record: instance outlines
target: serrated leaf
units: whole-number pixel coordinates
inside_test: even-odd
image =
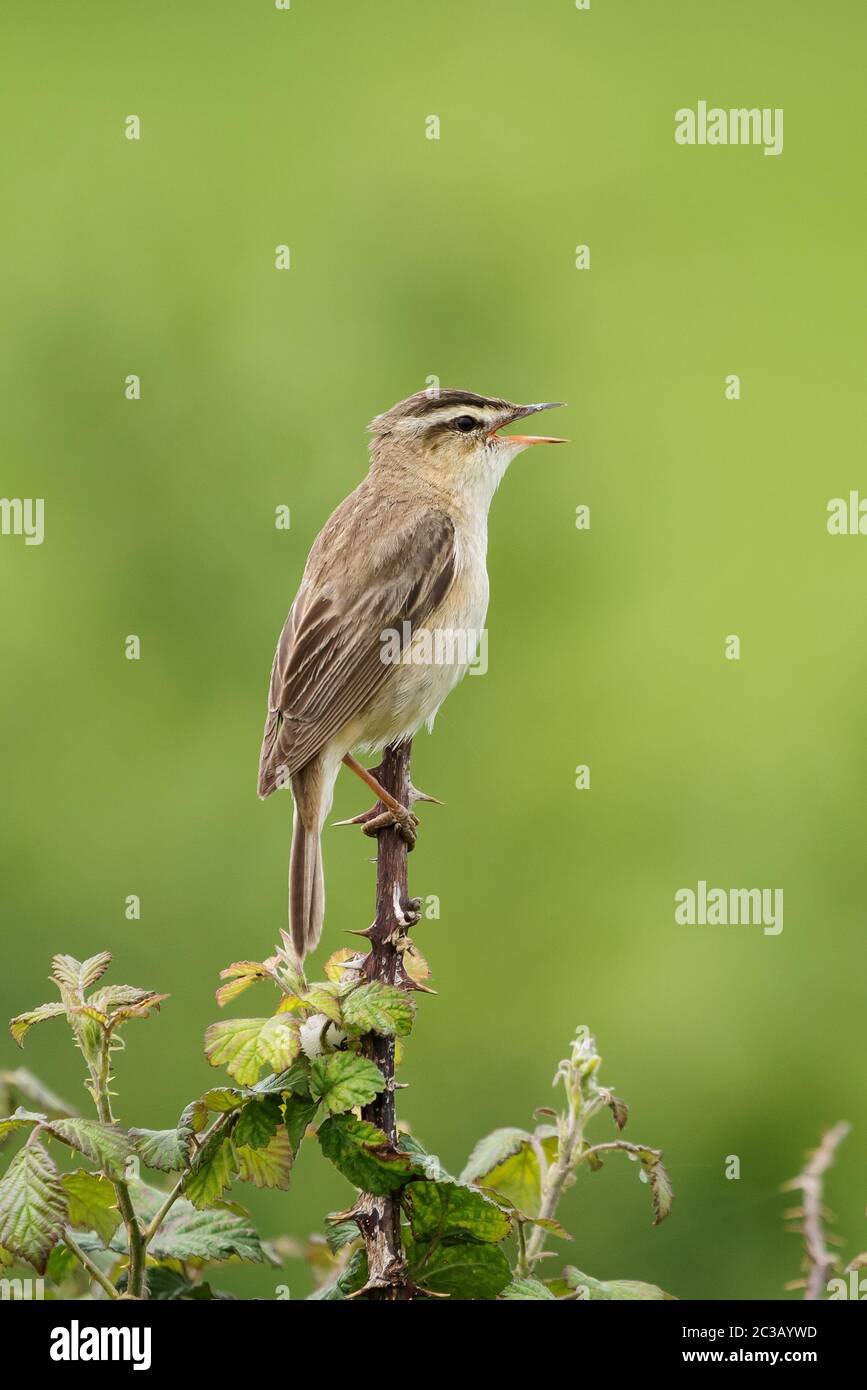
[[[74,1229],[95,1230],[107,1246],[121,1219],[117,1206],[117,1199],[114,1187],[106,1177],[81,1170],[63,1175],[60,1181],[68,1199],[68,1222]]]
[[[475,1146],[460,1176],[462,1182],[473,1183],[488,1174],[506,1159],[517,1153],[525,1142],[530,1140],[531,1136],[526,1130],[517,1128],[500,1128],[483,1137]]]
[[[454,1237],[481,1243],[498,1243],[511,1232],[511,1219],[492,1199],[475,1189],[451,1182],[413,1181],[404,1188],[403,1199],[415,1240],[450,1240]]]
[[[541,1204],[542,1171],[536,1146],[541,1147],[547,1162],[556,1155],[557,1139],[552,1135],[543,1139],[524,1136],[519,1140],[517,1149],[502,1161],[472,1179],[474,1184],[502,1195],[522,1212],[533,1218],[538,1215]],[[478,1145],[462,1175],[462,1181],[468,1180],[466,1175],[486,1166],[498,1145],[492,1144],[480,1154]],[[498,1131],[501,1149],[512,1144],[521,1131]],[[514,1136],[509,1141],[506,1135]],[[488,1139],[495,1139],[493,1134]]]
[[[422,1288],[436,1294],[445,1294],[460,1300],[493,1300],[511,1281],[511,1274],[507,1258],[499,1246],[492,1244],[460,1243],[438,1246],[435,1242],[419,1241],[409,1238],[406,1244],[406,1253],[409,1265],[409,1277]]]
[[[268,1259],[260,1238],[248,1216],[238,1214],[224,1207],[217,1207],[198,1212],[187,1200],[181,1199],[174,1204],[149,1246],[149,1253],[159,1259],[177,1259],[185,1261],[219,1262],[234,1258],[250,1262],[261,1262]]]
[[[504,1289],[499,1296],[502,1300],[555,1300],[556,1296],[546,1285],[533,1278],[513,1279]]]
[[[108,1028],[113,1030],[128,1020],[147,1018],[152,1010],[159,1012],[161,1003],[168,999],[170,995],[158,993],[149,993],[139,1002],[121,1006],[114,1009],[108,1016]]]
[[[356,1037],[372,1031],[383,1036],[405,1036],[411,1031],[415,1008],[413,1002],[405,992],[393,986],[383,984],[377,981],[371,981],[348,992],[343,1000],[343,1020],[346,1031]]]
[[[281,1103],[278,1096],[268,1096],[249,1101],[242,1110],[233,1134],[236,1146],[257,1149],[265,1148],[276,1134],[281,1122]]]
[[[659,1151],[644,1149],[639,1156],[650,1186],[654,1215],[654,1225],[660,1224],[671,1212],[674,1196],[670,1179]]]
[[[275,1072],[281,1072],[288,1069],[300,1050],[300,1040],[297,1022],[283,1014],[268,1018],[224,1020],[211,1025],[205,1033],[205,1055],[212,1066],[222,1066],[239,1083],[249,1085],[255,1083],[264,1067],[269,1066]]]
[[[246,1089],[227,1087],[212,1088],[201,1097],[201,1103],[209,1110],[219,1113],[229,1113],[242,1107],[249,1100],[250,1091]]]
[[[303,1003],[315,1013],[321,1013],[339,1025],[342,1025],[342,1015],[340,1003],[331,990],[323,986],[312,985],[303,996]]]
[[[319,1107],[318,1101],[296,1094],[290,1094],[286,1099],[284,1107],[284,1120],[293,1150],[296,1156],[309,1126],[313,1121]]]
[[[656,1286],[638,1281],[621,1280],[607,1281],[600,1281],[572,1267],[566,1267],[563,1277],[571,1290],[581,1290],[586,1301],[651,1301],[674,1300],[672,1296]]]
[[[216,990],[216,1002],[222,1007],[233,999],[237,997],[254,983],[266,978],[267,974],[263,963],[250,961],[243,961],[234,963],[220,972],[220,978],[230,981]]]
[[[206,1128],[209,1122],[208,1108],[201,1099],[189,1103],[183,1110],[179,1119],[178,1126],[180,1130],[189,1132],[196,1135]]]
[[[629,1113],[629,1108],[627,1102],[621,1098],[609,1093],[609,1098],[606,1102],[612,1113],[617,1130],[621,1131],[625,1128],[628,1121]]]
[[[78,998],[83,998],[84,993],[104,974],[113,959],[111,953],[106,951],[80,962],[70,955],[60,954],[55,955],[52,960],[52,978],[59,986],[68,990]]]
[[[191,1147],[189,1131],[182,1132],[179,1128],[163,1130],[133,1129],[128,1131],[142,1160],[148,1167],[168,1173],[180,1172],[187,1166]]]
[[[325,1220],[325,1233],[330,1251],[335,1254],[360,1236],[360,1231],[355,1219],[346,1219],[342,1213],[328,1215]]]
[[[540,1228],[553,1235],[565,1241],[572,1241],[573,1237],[557,1220],[552,1218],[530,1217],[523,1213],[520,1213],[529,1223]]]
[[[284,1190],[289,1187],[294,1157],[289,1137],[282,1125],[265,1147],[255,1148],[235,1144],[238,1161],[238,1175],[241,1180],[248,1181],[261,1188],[276,1188]]]
[[[231,1136],[218,1131],[207,1140],[198,1154],[193,1170],[186,1178],[184,1191],[189,1201],[199,1210],[212,1205],[221,1197],[223,1192],[231,1183],[236,1170],[237,1161]]]
[[[49,1255],[62,1233],[67,1216],[67,1196],[60,1183],[58,1170],[46,1151],[38,1142],[28,1144],[17,1153],[0,1183],[0,1247],[32,1264],[39,1274],[44,1274]]]
[[[40,1005],[34,1009],[21,1014],[10,1020],[9,1029],[12,1037],[19,1047],[23,1047],[24,1038],[31,1027],[44,1020],[67,1014],[65,1004],[52,1002]]]
[[[265,1077],[252,1088],[257,1094],[264,1094],[292,1092],[306,1096],[310,1093],[309,1079],[310,1075],[309,1063],[306,1057],[299,1057],[288,1069]]]
[[[47,1128],[50,1133],[97,1163],[109,1174],[122,1174],[125,1163],[134,1150],[129,1137],[115,1125],[108,1125],[98,1121],[82,1118],[67,1118],[51,1121]]]
[[[320,1125],[317,1136],[323,1152],[354,1186],[377,1195],[384,1195],[403,1185],[411,1174],[412,1166],[409,1156],[401,1153],[392,1146],[383,1131],[368,1123],[344,1114],[328,1118]]]
[[[0,1140],[4,1139],[8,1134],[20,1128],[46,1123],[48,1118],[45,1114],[25,1110],[19,1106],[12,1115],[0,1118]]]
[[[313,1098],[321,1101],[329,1113],[336,1114],[370,1103],[385,1087],[385,1081],[381,1072],[374,1062],[353,1053],[338,1052],[316,1059],[311,1063],[310,1074],[311,1093]]]

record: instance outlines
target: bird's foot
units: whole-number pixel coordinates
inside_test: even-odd
[[[386,807],[378,801],[374,806],[367,811],[349,819],[335,822],[335,826],[360,825],[365,835],[375,837],[381,829],[396,827],[407,845],[408,852],[415,847],[417,836],[418,818],[408,809],[398,804],[396,811]]]
[[[380,799],[371,809],[355,817],[333,823],[337,825],[361,825],[365,835],[376,836],[380,830],[393,826],[397,828],[411,852],[416,842],[416,831],[419,823],[411,808],[416,801],[444,804],[437,799],[419,790],[409,783],[408,806],[404,806],[385,790],[377,779],[381,772],[381,768],[365,769],[351,755],[346,755],[343,760],[366,784],[379,793]]]

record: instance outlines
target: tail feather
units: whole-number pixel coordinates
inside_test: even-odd
[[[317,946],[320,939],[324,916],[324,880],[319,827],[307,828],[295,808],[289,874],[289,913],[290,929],[294,946],[300,961]]]

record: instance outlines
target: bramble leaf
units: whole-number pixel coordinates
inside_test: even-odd
[[[238,1175],[241,1180],[248,1181],[261,1188],[276,1188],[284,1190],[289,1187],[294,1157],[292,1147],[286,1130],[281,1126],[270,1140],[266,1147],[255,1148],[248,1146],[237,1145]]]
[[[281,1122],[281,1103],[278,1096],[267,1096],[249,1101],[242,1110],[232,1136],[237,1146],[253,1149],[265,1148],[277,1132]]]
[[[556,1296],[546,1285],[533,1278],[514,1279],[503,1290],[498,1297],[504,1300],[555,1300]]]
[[[393,986],[383,984],[377,981],[371,981],[349,991],[343,1001],[343,1015],[344,1027],[350,1035],[359,1036],[368,1032],[374,1032],[383,1036],[404,1036],[411,1031],[415,1009],[413,1002],[405,992]]]
[[[321,1100],[328,1112],[335,1114],[346,1111],[354,1107],[368,1104],[384,1089],[385,1083],[382,1073],[375,1063],[354,1053],[338,1052],[317,1059],[312,1062],[310,1072],[311,1093],[314,1099]]]
[[[451,1182],[414,1181],[405,1186],[403,1199],[415,1240],[440,1240],[456,1237],[481,1243],[498,1243],[511,1232],[511,1219],[491,1198],[472,1188]]]
[[[220,972],[220,977],[230,982],[218,988],[216,992],[216,1001],[222,1007],[245,991],[249,986],[258,981],[267,978],[267,971],[262,963],[250,961],[241,961],[234,963]]]
[[[672,1296],[656,1286],[638,1281],[621,1280],[609,1281],[599,1281],[573,1267],[567,1267],[562,1275],[569,1287],[574,1290],[580,1290],[587,1301],[650,1301],[673,1300]]]
[[[111,952],[100,953],[81,962],[69,955],[57,954],[52,958],[52,979],[61,989],[61,993],[65,988],[79,999],[83,998],[85,992],[105,973],[112,960]]]
[[[327,1118],[318,1129],[318,1138],[323,1152],[346,1178],[357,1187],[377,1195],[384,1195],[403,1185],[411,1175],[412,1166],[410,1157],[394,1148],[383,1131],[368,1123],[344,1114]]]
[[[293,1093],[286,1098],[284,1109],[284,1120],[293,1150],[296,1156],[306,1133],[308,1127],[313,1121],[319,1107],[318,1101]]]
[[[37,1141],[28,1144],[17,1153],[0,1183],[0,1247],[32,1264],[40,1275],[44,1274],[49,1255],[62,1234],[67,1215],[67,1196],[61,1184],[56,1166],[44,1148]]]
[[[420,1241],[409,1238],[406,1243],[406,1251],[409,1267],[409,1277],[424,1290],[462,1300],[493,1300],[511,1282],[511,1274],[508,1261],[500,1246],[492,1244],[460,1243],[438,1246],[436,1242]]]
[[[191,1150],[191,1132],[177,1128],[164,1130],[132,1129],[129,1133],[137,1152],[147,1167],[168,1173],[178,1172],[186,1168]]]
[[[96,1231],[107,1246],[122,1219],[117,1208],[117,1197],[112,1183],[106,1177],[81,1170],[62,1175],[60,1180],[68,1200],[68,1222],[73,1228]]]
[[[278,1073],[289,1068],[300,1050],[298,1023],[283,1013],[268,1018],[224,1020],[211,1025],[205,1033],[205,1055],[212,1066],[223,1066],[230,1075],[241,1084],[253,1085],[266,1065]]]
[[[187,1198],[196,1208],[202,1209],[214,1204],[231,1183],[237,1167],[235,1151],[231,1136],[217,1131],[206,1141],[197,1157],[193,1170],[187,1177],[184,1188]]]
[[[108,1125],[96,1120],[81,1118],[68,1118],[51,1121],[46,1127],[48,1132],[97,1163],[109,1174],[121,1174],[125,1163],[133,1151],[133,1146],[128,1136],[115,1125]]]
[[[19,1047],[23,1047],[24,1038],[31,1027],[44,1020],[66,1014],[66,1007],[63,1003],[53,1002],[43,1004],[10,1020],[9,1027],[11,1035]]]
[[[541,1204],[542,1171],[536,1145],[540,1147],[547,1162],[556,1155],[557,1143],[556,1136],[532,1137],[518,1130],[495,1131],[477,1145],[462,1175],[462,1181],[471,1181],[477,1186],[491,1190],[501,1195],[530,1217],[537,1217]],[[492,1167],[486,1167],[493,1157],[511,1149],[511,1153]]]

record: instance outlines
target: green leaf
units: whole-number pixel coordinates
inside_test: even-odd
[[[17,1153],[0,1183],[0,1247],[32,1264],[39,1274],[44,1274],[49,1255],[62,1234],[67,1215],[67,1196],[60,1182],[57,1168],[41,1144],[34,1142],[28,1144]]]
[[[293,1151],[296,1155],[305,1136],[307,1128],[313,1121],[318,1109],[318,1102],[300,1095],[292,1094],[287,1097],[284,1109],[285,1123]]]
[[[291,1092],[307,1096],[310,1092],[309,1081],[309,1063],[306,1057],[299,1057],[289,1068],[277,1074],[273,1074],[265,1077],[252,1088],[257,1093],[266,1094]]]
[[[339,1052],[314,1060],[311,1065],[310,1080],[312,1097],[321,1101],[330,1113],[335,1114],[368,1104],[384,1089],[385,1083],[382,1073],[375,1063],[353,1053]]]
[[[278,1014],[269,1018],[224,1020],[211,1025],[205,1033],[205,1055],[212,1066],[223,1066],[230,1075],[241,1084],[253,1085],[264,1067],[269,1065],[276,1073],[288,1069],[300,1050],[299,1025],[286,1014]]]
[[[23,1047],[24,1038],[31,1027],[44,1020],[66,1014],[65,1004],[52,1002],[41,1005],[12,1019],[9,1025],[11,1035],[19,1047]]]
[[[164,1130],[132,1129],[129,1133],[143,1162],[150,1168],[169,1173],[182,1171],[188,1164],[191,1147],[191,1133],[177,1128]]]
[[[372,1125],[348,1115],[339,1115],[326,1119],[318,1129],[318,1138],[323,1152],[354,1186],[377,1195],[384,1195],[403,1185],[412,1174],[411,1158],[394,1148],[383,1131]]]
[[[346,1219],[343,1213],[328,1215],[325,1220],[325,1233],[327,1242],[332,1254],[336,1254],[347,1245],[360,1237],[360,1231],[355,1219]]]
[[[82,1118],[54,1119],[47,1128],[50,1133],[97,1163],[109,1174],[122,1174],[125,1163],[134,1150],[130,1139],[117,1126],[104,1124],[98,1121]]]
[[[249,1100],[250,1092],[247,1088],[220,1087],[211,1089],[201,1097],[201,1102],[207,1109],[220,1113],[227,1113],[241,1108]]]
[[[339,1025],[343,1022],[340,1004],[333,991],[337,986],[312,985],[303,996],[303,1002],[315,1013],[321,1013]]]
[[[230,1185],[236,1170],[236,1157],[231,1136],[218,1131],[206,1141],[197,1157],[195,1165],[185,1182],[184,1190],[188,1199],[197,1208],[201,1209],[211,1205],[220,1198],[224,1190]]]
[[[482,1243],[498,1243],[510,1233],[511,1223],[509,1216],[491,1199],[475,1189],[454,1183],[415,1181],[407,1185],[404,1191],[404,1203],[415,1240],[439,1240],[457,1237]]]
[[[19,1106],[12,1115],[0,1118],[0,1140],[4,1139],[10,1133],[20,1128],[46,1123],[48,1117],[43,1113],[27,1111]]]
[[[505,1300],[555,1300],[555,1296],[547,1286],[534,1278],[515,1279],[505,1287],[499,1297]]]
[[[530,1140],[532,1136],[525,1130],[517,1128],[502,1128],[494,1131],[477,1142],[460,1176],[462,1182],[475,1183],[520,1150],[524,1143]]]
[[[107,1245],[121,1221],[114,1187],[106,1177],[80,1170],[63,1175],[60,1181],[68,1200],[68,1222],[74,1229],[95,1230]]]
[[[250,961],[242,961],[234,963],[220,972],[220,978],[231,982],[217,988],[216,994],[217,1003],[222,1007],[242,993],[255,982],[265,979],[268,973],[262,963]]]
[[[564,1277],[570,1289],[579,1290],[586,1301],[652,1301],[673,1300],[673,1296],[653,1285],[637,1281],[622,1280],[608,1281],[599,1281],[573,1267],[567,1267],[564,1271]]]
[[[536,1145],[540,1146],[548,1162],[556,1155],[557,1137],[550,1136],[543,1139],[525,1136],[519,1139],[501,1140],[502,1147],[516,1143],[517,1147],[510,1155],[485,1172],[484,1165],[497,1150],[497,1146],[492,1144],[485,1154],[477,1155],[481,1145],[477,1147],[462,1175],[462,1180],[467,1181],[467,1174],[482,1169],[473,1180],[475,1184],[498,1193],[514,1204],[520,1211],[532,1217],[537,1216],[541,1205],[541,1192],[542,1174]],[[521,1131],[497,1131],[501,1135],[519,1136]]]
[[[413,1002],[406,993],[396,987],[372,981],[351,990],[343,999],[343,1021],[347,1032],[356,1036],[371,1032],[386,1036],[403,1036],[411,1031],[415,1009]]]
[[[655,1216],[653,1224],[658,1225],[671,1213],[674,1197],[671,1181],[662,1160],[661,1151],[645,1149],[640,1152],[640,1160],[651,1189],[651,1197]]]
[[[277,1132],[282,1120],[280,1096],[267,1096],[251,1100],[242,1110],[232,1136],[237,1146],[255,1149],[265,1148]]]
[[[460,1300],[493,1300],[510,1283],[511,1275],[508,1261],[500,1246],[491,1244],[461,1243],[446,1245],[409,1239],[406,1248],[410,1278],[423,1289],[435,1294],[445,1294]]]
[[[284,1190],[289,1187],[294,1157],[289,1137],[282,1125],[265,1147],[235,1146],[238,1162],[238,1175],[241,1180],[251,1182],[259,1188],[276,1188]]]
[[[263,1262],[269,1258],[249,1217],[220,1206],[199,1212],[182,1197],[173,1206],[149,1246],[149,1253],[158,1259],[176,1259],[186,1261],[216,1262],[237,1259],[247,1262]]]
[[[85,992],[104,974],[111,962],[112,957],[110,952],[102,952],[81,962],[69,955],[57,954],[52,959],[52,978],[61,988],[69,991],[79,999],[83,998]]]

